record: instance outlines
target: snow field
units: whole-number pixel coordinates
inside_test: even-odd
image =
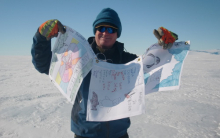
[[[207,52],[190,51],[184,63],[181,82],[181,86],[179,90],[153,93],[146,95],[146,114],[130,118],[132,123],[128,131],[130,138],[204,138],[220,138],[220,55],[218,54],[219,50]],[[30,56],[0,56],[0,137],[5,138],[61,138],[74,137],[74,135],[70,129],[70,118],[72,106],[62,95],[50,80],[48,76],[37,72],[32,65]]]

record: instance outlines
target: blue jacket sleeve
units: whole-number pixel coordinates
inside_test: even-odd
[[[51,48],[51,40],[48,41],[48,40],[37,31],[34,37],[33,38],[33,42],[31,50],[32,60],[32,62],[34,66],[40,73],[44,73],[47,74],[49,73],[49,69],[52,55]]]

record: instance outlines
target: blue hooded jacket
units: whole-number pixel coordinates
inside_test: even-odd
[[[130,119],[128,118],[121,119],[117,120],[102,122],[92,122],[86,121],[87,105],[88,96],[90,80],[91,76],[91,72],[90,71],[84,79],[79,89],[72,109],[71,118],[71,129],[75,134],[83,137],[96,138],[118,138],[126,134],[128,129],[130,125]],[[49,41],[37,31],[34,37],[33,38],[33,42],[31,51],[32,57],[32,62],[36,69],[41,73],[43,73],[48,74],[49,72],[50,63],[52,55],[51,48],[51,41]],[[135,55],[124,51],[124,44],[116,41],[114,45],[116,50],[114,57],[116,58],[113,61],[114,64],[123,64],[133,60],[138,56]],[[96,49],[96,45],[94,37],[90,37],[88,41],[92,47],[94,52],[96,53],[100,52]]]

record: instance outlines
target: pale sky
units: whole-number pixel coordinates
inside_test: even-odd
[[[108,7],[114,9],[118,14],[121,20],[122,26],[122,33],[118,41],[124,43],[127,50],[129,52],[139,55],[143,54],[146,49],[151,45],[157,42],[157,40],[153,34],[153,30],[161,26],[162,26],[179,35],[179,41],[184,41],[191,40],[191,50],[201,50],[220,49],[220,45],[218,41],[220,36],[219,31],[220,33],[220,0],[65,0],[61,1],[55,0],[0,0],[0,17],[1,21],[0,24],[1,28],[0,39],[0,55],[30,55],[30,51],[33,41],[33,37],[39,26],[44,22],[50,19],[58,19],[65,25],[69,26],[83,35],[86,39],[91,36],[93,36],[92,25],[98,13],[104,8]],[[55,43],[55,37],[51,42]]]

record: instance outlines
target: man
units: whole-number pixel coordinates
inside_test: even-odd
[[[93,31],[96,37],[90,37],[88,40],[94,52],[99,58],[115,64],[123,64],[128,62],[134,60],[137,56],[124,51],[124,44],[115,40],[120,37],[122,29],[121,23],[117,13],[113,10],[109,8],[104,8],[98,15],[96,19],[93,24]],[[104,122],[90,122],[86,121],[87,104],[91,72],[84,78],[76,97],[75,102],[72,109],[71,120],[71,129],[75,134],[75,138],[106,138],[128,138],[127,130],[130,125],[130,119],[128,118]],[[39,72],[48,74],[49,72],[50,61],[52,56],[51,51],[51,38],[57,36],[58,32],[65,33],[65,30],[62,24],[57,20],[49,20],[41,25],[38,29],[33,39],[33,43],[31,52],[32,56],[32,61],[35,67]]]
[[[122,30],[122,26],[119,18],[117,13],[113,10],[109,8],[105,8],[98,14],[96,19],[93,24],[93,31],[96,37],[89,37],[88,41],[97,57],[102,60],[115,64],[124,64],[133,60],[138,57],[134,54],[129,53],[124,51],[124,44],[115,40],[120,37]],[[128,138],[127,130],[130,125],[130,119],[128,118],[104,122],[92,122],[86,121],[87,105],[88,96],[90,80],[91,76],[91,72],[90,71],[86,77],[83,80],[76,97],[75,102],[72,109],[71,120],[71,129],[75,134],[75,138]],[[65,29],[61,22],[57,20],[48,20],[39,27],[33,39],[33,43],[31,51],[32,57],[32,62],[37,70],[42,73],[48,74],[52,54],[51,51],[51,38],[56,37],[59,31],[62,33],[65,33]],[[157,38],[161,39],[163,31],[158,33],[155,29],[154,33]]]

